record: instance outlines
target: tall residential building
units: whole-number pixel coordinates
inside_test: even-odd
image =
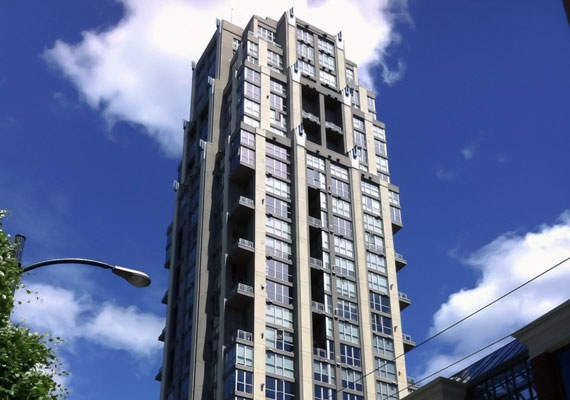
[[[163,367],[156,378],[162,382],[161,398],[167,400],[190,399],[395,399],[408,393],[404,358],[392,359],[415,346],[410,337],[403,334],[400,311],[411,303],[398,289],[397,271],[405,265],[403,257],[395,252],[393,236],[402,226],[398,186],[390,185],[385,127],[376,117],[375,93],[359,83],[357,66],[345,58],[345,46],[341,33],[333,36],[297,18],[291,9],[278,20],[253,16],[244,29],[225,21],[218,21],[217,29],[199,61],[194,65],[190,117],[184,124],[184,150],[178,176],[174,220],[168,231],[166,268],[170,270],[170,285],[163,301],[168,305],[166,326],[160,338],[164,343]]]

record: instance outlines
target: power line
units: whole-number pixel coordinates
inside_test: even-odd
[[[468,319],[482,311],[518,290],[542,276],[556,268],[570,259],[570,256],[537,275],[514,288],[487,304],[483,306],[466,316],[419,343],[414,347],[408,353],[429,342],[446,332]],[[359,381],[363,381],[364,378],[378,370],[389,362],[393,362],[406,354],[407,353],[402,353],[390,360],[384,360],[384,363],[378,366],[358,379],[350,383],[355,383]],[[337,394],[348,388],[348,384],[328,395],[327,399],[331,398],[333,394]]]
[[[481,348],[458,360],[457,360],[450,364],[424,377],[416,382],[416,384],[420,383],[436,375],[453,366],[458,364],[463,361],[503,341],[512,336],[509,334]],[[409,385],[404,388],[400,390],[396,393],[387,397],[388,399],[413,386],[414,385]]]

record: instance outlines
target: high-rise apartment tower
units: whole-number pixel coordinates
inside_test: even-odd
[[[411,302],[398,290],[397,271],[407,263],[394,249],[393,234],[402,227],[398,187],[390,184],[384,124],[377,120],[374,92],[359,84],[357,66],[345,58],[345,45],[341,33],[333,36],[297,18],[291,9],[278,20],[253,16],[244,29],[226,21],[218,21],[216,31],[194,69],[189,123],[184,121],[184,150],[178,176],[174,220],[168,231],[166,268],[170,270],[170,285],[163,301],[168,305],[166,326],[160,338],[164,343],[163,367],[156,378],[161,381],[162,400],[194,399],[300,399],[395,399],[407,393],[407,376],[403,357],[390,361],[415,345],[402,331],[400,311]]]

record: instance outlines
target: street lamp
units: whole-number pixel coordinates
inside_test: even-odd
[[[58,264],[76,264],[89,265],[111,270],[115,274],[124,279],[132,285],[139,288],[150,286],[151,280],[147,274],[137,270],[114,265],[94,260],[79,258],[58,258],[34,263],[23,267],[23,272],[28,272],[35,269],[46,266]],[[23,251],[23,247],[25,242],[25,237],[22,235],[16,235],[16,249],[15,254],[19,264],[20,263]]]

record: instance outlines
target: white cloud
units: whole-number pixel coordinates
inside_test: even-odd
[[[53,336],[59,336],[68,341],[72,342],[76,339],[86,339],[112,349],[127,351],[136,356],[148,356],[154,354],[162,349],[162,345],[157,339],[164,325],[164,319],[153,314],[140,312],[134,306],[122,307],[109,303],[99,304],[85,294],[81,296],[71,290],[44,284],[30,284],[26,288],[34,293],[38,293],[40,300],[36,300],[33,296],[27,295],[21,289],[17,293],[17,299],[23,302],[15,308],[13,321],[23,321],[36,331],[48,331]]]
[[[135,0],[121,0],[125,9],[125,16],[118,24],[105,31],[90,30],[82,33],[83,38],[79,43],[71,44],[58,40],[45,54],[46,58],[70,79],[90,106],[101,111],[110,126],[116,121],[124,121],[142,126],[147,134],[154,138],[169,155],[178,155],[182,145],[181,119],[188,117],[191,77],[190,61],[198,59],[214,32],[216,18],[231,19],[239,26],[244,26],[252,14],[280,18],[283,12],[293,6],[297,16],[332,33],[342,30],[347,47],[347,56],[362,67],[376,65],[384,67],[383,77],[389,84],[402,77],[403,64],[400,60],[395,73],[387,67],[386,59],[389,46],[400,41],[393,27],[399,21],[411,22],[407,10],[407,0],[339,0],[317,1],[307,0],[273,1],[219,0],[207,3],[177,0],[150,0],[142,2]],[[366,68],[362,68],[362,76],[370,84],[371,78]]]
[[[456,177],[456,173],[455,171],[447,170],[443,168],[438,168],[435,173],[437,178],[442,181],[448,181]]]
[[[480,277],[474,288],[464,288],[453,294],[449,298],[434,315],[430,335],[436,333],[566,258],[570,256],[570,211],[565,211],[554,225],[543,225],[534,231],[523,234],[505,233],[466,258],[464,262],[479,272]],[[570,298],[570,261],[565,263],[444,334],[441,338],[447,350],[439,351],[430,358],[415,372],[417,376],[424,376],[461,357],[498,339],[513,332]],[[471,363],[483,356],[479,356],[464,364]]]
[[[476,146],[474,145],[470,145],[463,147],[460,151],[460,152],[464,158],[464,159],[469,160],[473,158],[475,154]]]

